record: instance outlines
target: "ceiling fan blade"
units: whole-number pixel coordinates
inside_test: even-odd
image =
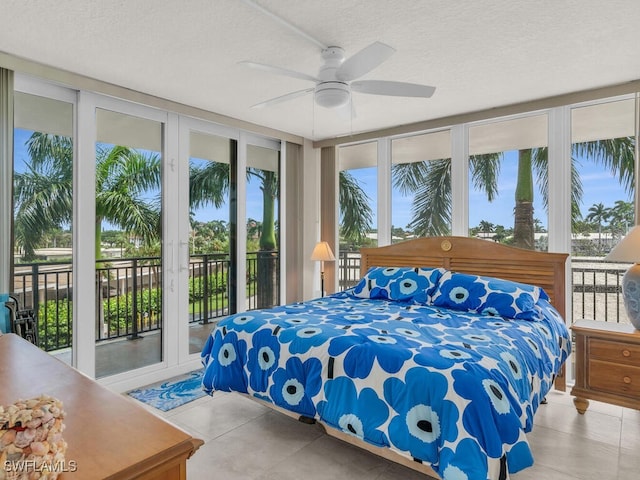
[[[303,73],[283,68],[260,63],[249,61],[240,61],[239,64],[247,66],[256,69],[276,74],[300,79],[307,80],[314,82],[320,82],[320,80],[313,76]]]
[[[374,80],[353,81],[351,84],[352,91],[369,94],[395,96],[430,98],[435,91],[435,87],[417,84],[402,82]]]
[[[369,72],[382,63],[387,59],[395,52],[394,48],[381,42],[374,42],[349,58],[345,60],[336,72],[336,79],[343,81],[351,81]]]
[[[271,99],[251,106],[251,108],[261,108],[274,105],[280,103],[294,99],[314,91],[316,87],[313,87],[297,91],[296,91],[277,97]]]

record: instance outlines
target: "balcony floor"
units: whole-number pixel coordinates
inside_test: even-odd
[[[96,378],[100,378],[160,362],[161,358],[161,337],[160,332],[151,332],[143,334],[139,339],[132,340],[125,338],[102,342],[96,344]],[[196,353],[200,352],[209,334],[215,323],[211,323],[204,325],[197,323],[192,323],[189,328],[190,342],[190,353]],[[71,348],[58,351],[51,352],[52,355],[70,365],[72,356]]]

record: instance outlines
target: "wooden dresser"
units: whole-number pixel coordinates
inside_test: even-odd
[[[59,480],[78,479],[86,480],[99,479],[186,480],[186,461],[203,443],[143,408],[132,400],[111,391],[14,334],[0,335],[0,404],[4,405],[45,394],[61,399],[65,413],[63,436],[68,445],[64,461],[76,471],[68,471],[58,476]]]
[[[584,414],[589,404],[587,398],[631,408],[640,409],[640,332],[631,325],[582,320],[574,324],[571,328],[575,336],[575,385],[571,392],[574,397],[574,403],[579,413]]]

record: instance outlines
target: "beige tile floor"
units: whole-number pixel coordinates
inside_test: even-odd
[[[318,425],[306,425],[239,395],[218,392],[212,397],[205,397],[168,412],[163,412],[147,407],[194,436],[203,439],[205,443],[187,463],[188,480],[281,480],[350,479],[359,480],[427,480],[428,477],[327,436]],[[511,476],[512,480],[631,480],[640,478],[640,411],[632,410],[592,401],[586,415],[578,415],[569,394],[552,391],[548,396],[549,404],[539,406],[533,431],[528,435],[535,459],[534,466]]]

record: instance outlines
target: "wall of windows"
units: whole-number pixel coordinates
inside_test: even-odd
[[[145,383],[199,367],[201,348],[216,320],[230,313],[280,304],[285,284],[281,241],[284,233],[279,207],[287,188],[282,183],[280,141],[171,112],[89,92],[66,89],[17,75],[14,122],[15,154],[13,169],[16,207],[12,293],[20,295],[21,306],[34,307],[42,328],[41,347],[87,374],[119,390],[136,387],[143,376]]]
[[[628,266],[603,263],[604,256],[637,222],[635,207],[638,203],[635,181],[637,176],[638,101],[636,93],[604,99],[453,125],[448,128],[379,138],[363,145],[379,146],[366,157],[371,167],[375,153],[379,177],[376,184],[377,228],[388,228],[390,236],[377,235],[379,246],[421,234],[473,236],[536,250],[571,253],[567,277],[568,301],[573,305],[566,305],[567,321],[585,317],[614,322],[626,322],[621,295],[621,277]],[[422,221],[432,229],[422,232],[410,231]],[[440,218],[440,228],[434,228],[434,218]],[[444,212],[441,217],[434,216],[434,212]],[[405,190],[398,190],[405,182]]]

